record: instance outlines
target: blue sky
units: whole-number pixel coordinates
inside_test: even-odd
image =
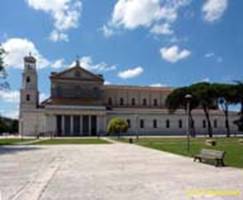
[[[231,82],[235,80],[242,80],[243,70],[242,66],[243,60],[243,26],[240,20],[243,19],[243,0],[108,0],[18,0],[12,1],[2,0],[0,4],[0,42],[8,52],[5,58],[11,91],[0,91],[0,114],[12,117],[17,117],[19,97],[18,91],[21,86],[21,76],[23,65],[22,57],[31,51],[38,59],[39,88],[41,95],[41,99],[48,97],[50,88],[49,75],[51,71],[60,71],[70,66],[78,55],[83,66],[96,73],[102,73],[106,80],[106,84],[119,84],[165,86],[178,87],[200,81],[221,82]]]

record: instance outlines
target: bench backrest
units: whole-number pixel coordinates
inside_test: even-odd
[[[223,151],[208,149],[202,149],[201,152],[202,155],[206,156],[215,157],[217,159],[223,159],[223,158],[225,154],[225,152]]]

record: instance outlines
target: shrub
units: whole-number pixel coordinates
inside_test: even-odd
[[[107,127],[107,131],[110,135],[115,134],[119,136],[119,138],[121,133],[126,133],[128,129],[128,125],[126,121],[120,118],[114,118],[110,120]]]

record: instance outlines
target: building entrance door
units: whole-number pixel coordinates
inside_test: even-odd
[[[71,132],[71,120],[70,116],[64,116],[64,122],[65,136],[70,136]]]
[[[91,134],[92,136],[96,136],[97,134],[97,117],[95,116],[91,116]]]
[[[83,117],[83,128],[82,132],[83,130],[83,135],[86,136],[89,134],[89,116],[85,115]]]
[[[62,116],[61,115],[57,115],[56,118],[56,132],[57,136],[62,136]]]
[[[74,136],[79,136],[80,134],[80,116],[74,116],[73,119],[73,132]]]

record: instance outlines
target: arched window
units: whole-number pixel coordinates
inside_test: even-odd
[[[203,120],[203,128],[206,128],[206,120]]]
[[[157,128],[157,120],[155,118],[153,121],[153,128]]]
[[[131,128],[131,123],[130,119],[127,119],[128,128]]]
[[[183,128],[183,123],[181,119],[178,121],[179,128]]]
[[[28,75],[26,78],[26,82],[29,83],[30,81],[30,77]]]
[[[146,106],[147,105],[147,101],[144,97],[143,102],[143,106]]]
[[[26,101],[30,101],[30,95],[28,93],[26,96]]]
[[[167,119],[166,122],[166,128],[170,128],[170,120]]]
[[[136,105],[136,101],[135,98],[132,98],[132,106],[135,106]]]
[[[124,104],[124,99],[122,98],[120,98],[120,105],[123,106]]]
[[[111,96],[108,100],[108,105],[112,106],[113,102],[112,104],[112,99]]]
[[[140,128],[144,128],[144,120],[140,120]]]
[[[157,99],[154,99],[153,104],[154,106],[158,106],[158,103]]]

